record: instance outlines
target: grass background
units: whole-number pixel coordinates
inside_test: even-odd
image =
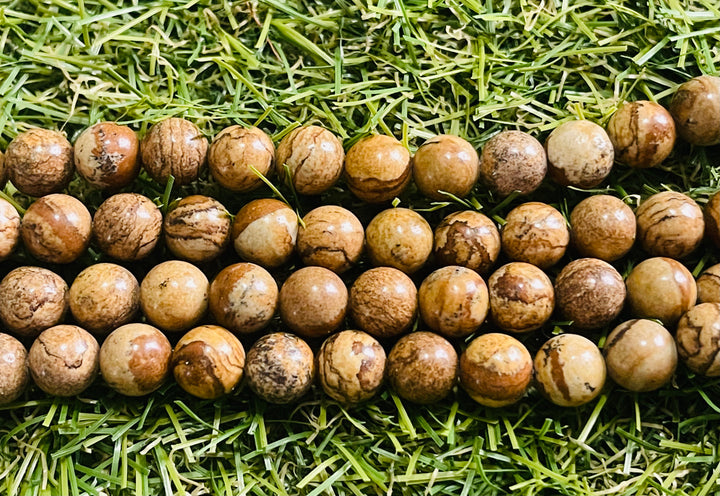
[[[0,1],[0,149],[18,133],[32,126],[62,129],[72,142],[89,123],[114,119],[144,133],[150,124],[173,114],[194,120],[209,138],[231,123],[259,125],[278,140],[298,124],[323,124],[341,137],[347,147],[367,132],[394,134],[413,150],[426,138],[442,132],[463,135],[478,148],[501,129],[521,129],[542,139],[560,122],[584,116],[603,125],[623,100],[652,99],[666,104],[678,83],[701,73],[716,74],[720,56],[720,11],[713,1],[645,0],[447,0],[189,1],[124,2],[105,0]],[[387,390],[370,403],[348,410],[315,391],[291,410],[267,405],[244,390],[216,402],[198,401],[171,384],[147,398],[126,399],[98,383],[77,399],[49,398],[34,388],[12,406],[0,407],[0,494],[214,495],[259,494],[459,494],[578,495],[635,494],[708,495],[720,492],[719,381],[695,377],[681,367],[673,383],[658,392],[636,395],[608,386],[596,403],[576,409],[556,408],[532,392],[519,405],[497,410],[477,406],[462,391],[437,406],[419,407],[404,403]],[[720,188],[718,147],[700,149],[679,143],[673,156],[660,168],[641,172],[617,166],[603,188],[634,206],[646,196],[665,187],[688,193],[702,203]],[[499,222],[522,198],[500,201],[479,186],[464,206],[456,201],[429,203],[410,188],[400,199],[400,205],[424,210],[432,225],[455,209],[480,208]],[[132,187],[164,205],[192,191],[215,195],[233,212],[252,197],[272,195],[267,187],[247,196],[224,193],[206,176],[190,187],[165,191],[142,175]],[[340,186],[319,198],[298,198],[279,186],[300,213],[327,201],[356,210],[365,222],[380,208],[360,205]],[[546,184],[531,198],[552,202],[565,214],[588,193]],[[717,250],[707,245],[685,262],[695,274],[717,261]],[[93,210],[104,197],[77,180],[68,188]],[[70,281],[84,265],[104,258],[92,249],[79,264],[54,268]],[[567,323],[557,322],[526,340],[531,351]],[[636,251],[615,266],[624,274],[645,255]],[[230,254],[205,269],[210,277],[235,257]],[[32,261],[21,251],[1,271]],[[131,268],[139,275],[165,254],[160,251],[149,261]],[[10,186],[4,191],[22,205],[29,203]],[[608,329],[592,336],[601,343]]]

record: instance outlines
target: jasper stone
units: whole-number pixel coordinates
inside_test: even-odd
[[[696,373],[710,377],[720,376],[720,303],[702,303],[692,308],[682,317],[678,323],[676,334],[676,339],[679,355],[689,369]]]
[[[5,156],[5,166],[10,180],[19,191],[30,196],[39,197],[63,190],[69,183],[74,172],[73,157],[73,147],[61,133],[46,129],[34,128],[17,135],[8,146]]]
[[[569,243],[570,235],[563,216],[559,211],[549,205],[538,202],[528,202],[520,205],[509,212],[501,233],[502,248],[506,255],[513,260],[532,264],[544,269],[548,268],[557,263],[564,255]]]
[[[76,141],[74,159],[77,171],[88,183],[100,189],[118,190],[130,184],[138,176],[140,165],[139,150],[140,146],[139,141],[134,131],[128,127],[111,122],[101,122],[91,126],[82,132]]]
[[[134,193],[122,193],[110,197],[102,203],[96,212],[93,221],[93,235],[100,249],[109,256],[121,261],[137,261],[149,255],[155,247],[160,237],[162,226],[162,214],[156,205],[148,198],[142,195]]]
[[[172,174],[177,185],[186,185],[196,180],[206,163],[208,147],[208,142],[199,129],[194,123],[181,118],[171,117],[153,125],[141,142],[141,152],[142,164],[150,176],[157,182],[164,185]]]
[[[478,153],[470,143],[461,137],[450,135],[440,135],[431,138],[424,142],[417,150],[412,160],[412,166],[414,181],[421,193],[429,198],[437,200],[448,200],[448,196],[444,192],[461,198],[467,195],[475,185],[478,176],[479,164]]]
[[[315,265],[327,268],[337,273],[346,272],[358,262],[363,252],[365,239],[363,226],[355,215],[347,209],[333,205],[326,205],[315,208],[303,217],[303,225],[299,226],[297,241],[297,250],[304,265]]]
[[[548,172],[551,178],[560,185],[588,189],[598,186],[610,174],[614,161],[614,150],[613,145],[605,130],[595,123],[585,120],[575,120],[562,123],[550,133],[545,143],[548,162]]]
[[[662,163],[672,151],[676,138],[675,124],[672,117],[668,111],[658,103],[642,100],[623,104],[612,116],[607,127],[607,132],[614,146],[615,157],[618,162],[637,168],[650,168]]]
[[[693,145],[706,146],[720,144],[720,77],[708,75],[704,75],[693,78],[679,86],[672,99],[669,110],[675,120],[678,133],[684,140]]]
[[[547,159],[545,150],[540,142],[532,136],[524,132],[513,130],[507,130],[499,133],[492,137],[483,147],[481,156],[480,175],[484,183],[493,191],[503,197],[515,192],[525,195],[535,191],[541,184],[547,172]]]
[[[391,208],[381,212],[372,219],[366,229],[366,245],[369,258],[373,266],[390,266],[409,274],[416,272],[424,265],[431,253],[433,244],[433,233],[427,221],[417,212],[404,208]]]
[[[550,319],[555,306],[555,295],[553,285],[548,276],[536,266],[522,262],[512,262],[501,267],[492,274],[488,280],[490,311],[493,322],[503,330],[515,333],[523,333],[538,329]]]
[[[371,203],[379,203],[391,200],[402,192],[410,181],[412,168],[409,152],[401,143],[391,136],[379,135],[373,135],[359,141],[351,147],[345,158],[345,172],[347,184],[351,192],[361,200]]]
[[[621,200],[615,197],[607,195],[593,195],[579,202],[572,211],[570,216],[571,234],[572,243],[580,254],[587,257],[597,258],[609,262],[615,261],[626,255],[633,246],[636,236],[636,219],[632,209]]]
[[[252,191],[262,185],[263,181],[250,167],[254,167],[261,175],[266,176],[271,172],[275,159],[275,147],[270,137],[264,132],[256,127],[246,128],[237,125],[233,125],[224,129],[216,135],[209,149],[208,158],[209,169],[213,177],[222,187],[239,193]]]
[[[435,260],[439,265],[459,265],[476,271],[480,274],[486,274],[495,263],[500,253],[501,244],[499,231],[492,220],[483,214],[470,210],[453,213],[444,218],[434,231],[434,247],[433,251]]]
[[[651,255],[679,259],[685,257],[694,251],[701,244],[705,229],[705,225],[702,211],[695,201],[683,194],[669,191],[665,191],[653,195],[641,203],[636,212],[637,222],[637,235],[643,249]]]
[[[230,214],[221,203],[214,199],[203,195],[192,195],[184,198],[169,211],[164,220],[163,227],[166,245],[175,256],[196,263],[207,262],[216,258],[224,252],[230,242],[231,226],[232,222]]]
[[[240,209],[234,220],[231,237],[235,249],[239,256],[245,260],[269,268],[275,268],[287,262],[293,254],[296,245],[298,229],[298,218],[294,211],[286,204],[280,201],[272,199],[258,199],[250,202]]]
[[[20,230],[21,222],[19,213],[11,203],[3,199],[0,199],[0,261],[4,260],[12,254],[17,247],[20,236]]]
[[[27,352],[22,343],[13,337],[4,333],[0,333],[0,405],[5,405],[11,403],[20,397],[29,383],[30,375],[27,363]]]

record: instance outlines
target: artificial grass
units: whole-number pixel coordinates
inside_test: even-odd
[[[584,116],[603,125],[623,100],[650,99],[665,103],[679,83],[700,73],[717,74],[720,11],[713,1],[641,0],[374,1],[140,2],[51,0],[0,2],[0,148],[31,125],[62,129],[72,142],[85,127],[99,120],[116,120],[144,133],[150,124],[172,114],[190,118],[210,137],[228,124],[258,125],[278,140],[299,124],[323,124],[343,139],[346,148],[368,132],[392,133],[413,149],[440,132],[463,135],[479,149],[491,135],[505,128],[526,130],[542,140],[559,122]],[[569,494],[707,495],[720,493],[719,381],[695,377],[681,367],[673,384],[657,392],[635,395],[610,386],[596,402],[577,409],[556,408],[532,392],[518,405],[496,410],[480,407],[460,391],[439,405],[420,407],[403,402],[388,391],[366,404],[346,410],[317,391],[291,409],[264,404],[245,389],[215,403],[194,400],[172,383],[145,399],[119,397],[99,382],[77,399],[50,398],[33,388],[17,403],[0,409],[0,494],[220,494],[505,494],[540,495]],[[601,190],[619,196],[632,205],[664,187],[686,192],[701,203],[720,188],[718,148],[693,148],[679,143],[673,156],[659,169],[640,171],[617,166]],[[421,210],[433,226],[445,215],[460,208],[479,208],[501,223],[507,211],[526,199],[514,196],[502,201],[479,186],[468,199],[429,203],[411,188],[394,203]],[[193,191],[218,197],[233,213],[250,198],[273,195],[271,187],[242,196],[223,191],[206,176],[187,188],[157,185],[142,174],[131,189],[152,197],[163,207]],[[341,185],[319,198],[298,197],[273,178],[277,188],[301,214],[321,203],[339,203],[357,212],[364,223],[381,208],[359,204]],[[587,193],[547,183],[531,198],[552,203],[566,215]],[[709,243],[686,262],[695,273],[719,260]],[[94,210],[104,197],[77,180],[68,189]],[[555,331],[573,329],[564,322],[558,321],[524,340],[532,352]],[[70,282],[84,265],[105,259],[93,249],[76,265],[54,268]],[[615,266],[624,274],[645,255],[637,249]],[[31,261],[22,250],[0,268],[0,272]],[[231,253],[204,268],[210,277],[236,256]],[[165,255],[162,251],[132,270],[140,275]],[[4,192],[22,207],[30,202],[8,185]],[[592,336],[601,343],[607,329]]]

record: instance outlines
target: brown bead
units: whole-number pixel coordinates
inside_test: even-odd
[[[621,258],[629,252],[634,243],[636,235],[636,220],[632,209],[621,200],[610,195],[596,195],[586,198],[578,203],[572,211],[570,216],[571,234],[572,242],[581,255],[600,259],[609,262],[615,261]]]
[[[453,213],[444,218],[434,231],[434,251],[435,261],[440,265],[459,265],[476,271],[481,274],[487,273],[495,263],[499,255],[501,246],[500,235],[497,228],[492,220],[479,212],[468,210]]]
[[[559,126],[548,136],[545,145],[548,162],[548,171],[551,178],[561,185],[587,189],[596,187],[608,176],[612,168],[614,160],[614,151],[612,142],[603,128],[594,123],[584,120],[567,121]]]
[[[68,185],[74,172],[73,159],[73,147],[60,132],[44,129],[34,128],[17,135],[6,149],[5,164],[9,178],[15,187],[21,192],[27,195],[37,197],[61,191]]]
[[[292,255],[296,244],[298,229],[298,218],[294,211],[286,204],[280,201],[272,199],[259,199],[247,203],[237,214],[233,225],[231,237],[236,252],[246,261],[255,263],[264,267],[273,268],[278,267],[288,261]]]
[[[0,198],[0,261],[9,257],[14,251],[18,244],[20,237],[20,230],[21,222],[19,214],[15,207],[9,202]]]
[[[105,340],[101,346],[99,360],[102,377],[111,388],[120,393],[127,396],[142,396],[157,390],[166,380],[169,374],[172,349],[169,341],[161,331],[149,325],[138,323],[134,323],[121,326],[112,332]]]
[[[603,351],[607,367],[608,375],[620,386],[631,391],[642,392],[656,390],[669,382],[676,368],[677,362],[677,352],[675,342],[671,334],[662,326],[650,320],[638,319],[625,322],[616,327],[607,337]]]
[[[208,142],[196,125],[191,122],[181,118],[171,117],[157,123],[150,128],[141,143],[141,155],[143,166],[148,173],[157,183],[165,184],[171,174],[174,178],[177,185],[189,184],[197,179],[206,162],[208,147]]]
[[[224,252],[230,242],[231,216],[220,202],[212,198],[201,195],[192,195],[182,199],[165,217],[163,224],[166,245],[175,256],[196,263],[206,262],[214,259]]]
[[[365,401],[373,397],[381,388],[385,374],[386,356],[384,349],[371,335],[355,330],[347,330],[335,334],[326,339],[318,353],[317,360],[318,373],[321,386],[327,395],[342,403],[352,405]]]
[[[551,267],[563,257],[569,243],[569,232],[564,218],[560,212],[549,205],[538,202],[529,202],[520,205],[509,212],[501,233],[502,247],[506,255],[513,260],[530,263],[544,269]]]
[[[58,325],[45,330],[36,338],[31,347],[28,356],[28,363],[32,378],[37,386],[48,394],[63,397],[77,396],[90,386],[97,376],[99,368],[99,345],[93,336],[81,328],[73,325]]]
[[[377,338],[387,338],[397,336],[409,330],[413,324],[417,315],[418,302],[417,297],[417,290],[413,281],[406,274],[399,270],[391,267],[378,267],[366,271],[357,278],[351,287],[349,299],[349,311],[351,317],[359,328]]]
[[[249,263],[237,263],[224,268],[215,278],[210,286],[209,303],[210,311],[220,325],[234,332],[245,334],[255,332],[264,328],[269,324],[274,315],[278,300],[278,287],[273,277],[264,269],[257,265]]]
[[[213,178],[223,187],[235,192],[248,192],[261,186],[263,182],[250,167],[254,167],[262,176],[267,176],[272,169],[275,159],[275,147],[270,137],[257,127],[245,128],[237,125],[233,125],[224,129],[214,138],[208,154],[208,165]]]
[[[528,351],[523,344],[513,337],[504,334],[490,333],[475,338],[461,355],[460,360],[459,372],[460,384],[472,399],[483,405],[493,407],[503,407],[517,402],[525,393],[532,378],[533,368],[532,359]]]
[[[479,165],[478,153],[470,143],[461,137],[450,135],[439,135],[425,141],[417,150],[412,160],[412,166],[414,181],[421,193],[427,197],[437,200],[448,200],[448,196],[441,192],[445,192],[461,198],[467,195],[472,189],[477,181]]]
[[[392,208],[383,211],[374,217],[368,225],[366,231],[366,245],[370,261],[375,266],[390,266],[411,274],[420,269],[426,262],[432,250],[433,240],[433,233],[427,221],[417,212],[404,208]]]
[[[345,158],[345,172],[347,185],[352,193],[362,200],[371,203],[379,203],[391,200],[402,192],[406,187],[411,177],[412,166],[409,152],[401,143],[391,136],[379,135],[373,135],[359,141],[351,147]]]
[[[707,75],[703,75],[694,78],[680,85],[673,97],[669,110],[673,117],[679,134],[684,140],[693,145],[706,146],[720,144],[720,77]]]
[[[387,377],[389,385],[394,389],[401,398],[419,404],[429,404],[437,402],[448,396],[451,392],[456,383],[458,371],[458,357],[454,348],[447,340],[436,334],[428,332],[414,332],[402,338],[394,345],[387,358]]]
[[[93,235],[101,251],[114,258],[123,261],[137,261],[149,255],[157,244],[162,228],[162,214],[155,204],[147,197],[134,193],[121,193],[110,197],[102,203],[96,212],[93,221]]]
[[[194,396],[204,399],[215,399],[230,393],[239,385],[245,371],[246,357],[244,349],[239,339],[223,327],[212,325],[203,325],[195,328],[186,333],[177,343],[173,352],[170,365],[176,381],[185,391]]]
[[[608,123],[607,130],[608,135],[613,144],[616,161],[637,168],[650,168],[662,163],[672,151],[676,138],[675,124],[671,115],[666,109],[657,103],[642,100],[623,104],[613,115]]]
[[[600,328],[612,322],[620,313],[624,305],[626,290],[622,277],[613,266],[601,260],[592,258],[585,258],[572,261],[562,269],[555,281],[555,295],[558,306],[565,319],[572,321],[575,328],[586,330]]]
[[[335,184],[342,174],[345,155],[342,144],[336,136],[322,127],[312,125],[296,128],[283,138],[277,149],[277,157],[276,166],[278,176],[291,183],[296,192],[305,195],[315,195],[325,192]],[[290,178],[286,177],[285,166],[289,169]]]
[[[547,275],[536,266],[522,262],[512,262],[501,267],[492,274],[488,281],[490,310],[493,321],[503,330],[515,333],[523,333],[538,329],[549,320],[554,310],[555,300],[553,284]]]
[[[337,273],[346,272],[358,262],[363,251],[365,238],[363,226],[355,215],[347,209],[333,205],[326,205],[315,208],[303,217],[303,225],[299,227],[297,242],[297,250],[303,263],[307,265],[315,265],[327,268]]]
[[[0,187],[4,188],[5,184],[6,184],[8,175],[7,164],[5,160],[5,154],[0,150]]]
[[[298,401],[309,391],[313,383],[315,375],[315,365],[312,351],[305,341],[294,335],[286,333],[272,333],[262,337],[249,349],[246,370],[248,385],[254,393],[267,402],[278,404],[289,404]]]
[[[42,331],[59,323],[63,320],[68,308],[68,286],[60,276],[46,269],[38,267],[25,266],[15,269],[7,274],[0,284],[0,319],[7,330],[24,337],[35,337]]]
[[[116,190],[129,185],[138,175],[140,166],[139,147],[139,141],[134,131],[128,127],[111,122],[100,122],[84,130],[75,142],[75,152],[74,156],[75,166],[79,174],[89,183],[97,188]]]
[[[606,377],[606,368],[604,359],[599,349],[593,342],[582,336],[574,334],[561,334],[548,340],[537,353],[534,362],[536,384],[543,396],[556,405],[568,407],[574,407],[590,402],[600,394],[605,383]]]
[[[653,195],[640,204],[636,212],[637,222],[637,234],[643,249],[651,255],[678,259],[687,256],[701,244],[705,227],[702,211],[695,201],[683,194],[669,191],[665,191]]]
[[[705,206],[704,211],[705,234],[712,242],[716,247],[720,248],[720,192],[716,192],[709,200]]]
[[[716,264],[705,270],[698,278],[696,282],[698,299],[698,303],[720,303],[720,264]]]
[[[539,141],[525,132],[511,130],[501,132],[490,139],[484,146],[482,150],[480,168],[480,175],[483,181],[492,191],[501,196],[506,196],[515,191],[525,195],[535,191],[541,184],[547,172],[547,159],[545,150]]]
[[[79,258],[85,251],[89,244],[92,231],[92,218],[84,204],[72,196],[61,194],[52,194],[43,197],[32,203],[23,216],[21,227],[21,233],[24,245],[31,255],[44,262],[63,264],[72,262]]]
[[[21,342],[8,334],[0,333],[0,405],[5,405],[11,403],[20,397],[29,382],[30,375],[27,363],[27,351]]]
[[[676,333],[676,339],[679,355],[691,371],[709,377],[715,377],[720,376],[720,303],[702,303],[690,309],[679,321]]]
[[[339,328],[345,318],[348,302],[348,291],[343,282],[333,271],[320,267],[304,267],[291,274],[286,280],[282,286],[279,297],[279,310],[283,323],[299,335],[310,338],[326,336]]]

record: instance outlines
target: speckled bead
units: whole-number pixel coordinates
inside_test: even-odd
[[[201,195],[192,195],[182,199],[166,216],[163,223],[163,229],[166,245],[175,256],[191,262],[198,263],[207,262],[216,258],[223,253],[229,244],[232,221],[231,216],[222,204],[213,198]]]
[[[703,213],[705,224],[705,235],[716,247],[720,248],[720,191],[713,195],[705,205]]]
[[[702,303],[692,308],[682,316],[678,324],[676,334],[676,341],[679,355],[688,368],[694,372],[709,377],[715,377],[720,376],[720,303]]]
[[[320,384],[327,395],[342,403],[352,405],[365,401],[373,397],[382,386],[385,372],[386,356],[384,349],[371,335],[355,330],[347,330],[334,334],[326,339],[318,353],[317,360],[318,373]]]
[[[345,158],[345,173],[347,185],[352,193],[360,199],[369,203],[379,203],[391,200],[402,192],[406,187],[411,177],[412,166],[409,152],[401,143],[391,136],[379,135],[373,135],[359,141],[351,147]]]
[[[469,268],[481,274],[487,273],[495,263],[500,253],[501,244],[499,231],[492,220],[479,212],[468,210],[453,213],[444,218],[434,231],[434,246],[433,250],[435,261],[440,265],[457,265]]]
[[[501,267],[492,274],[488,281],[490,313],[493,321],[500,329],[515,333],[524,333],[538,329],[550,319],[555,306],[555,298],[553,284],[547,275],[536,266],[522,262],[512,262]]]
[[[5,166],[10,180],[19,191],[30,196],[38,197],[63,190],[69,183],[74,172],[73,159],[73,147],[61,133],[47,129],[33,128],[18,135],[8,146],[5,156]]]
[[[535,191],[541,184],[547,172],[547,159],[545,150],[540,142],[532,136],[524,132],[513,130],[508,130],[495,135],[484,145],[481,156],[480,175],[483,182],[493,191],[497,194],[504,197],[515,191],[525,195]]]
[[[698,301],[700,303],[720,303],[720,264],[716,264],[703,271],[696,281]]]
[[[151,127],[141,142],[141,157],[144,168],[155,181],[161,184],[165,184],[171,174],[174,178],[177,185],[186,185],[196,180],[206,163],[208,147],[208,142],[199,129],[194,123],[181,118],[171,117],[155,124]]]
[[[483,405],[491,407],[503,407],[517,402],[525,393],[532,378],[533,368],[532,359],[528,351],[523,344],[513,337],[504,334],[494,333],[488,333],[474,339],[461,355],[459,370],[460,384],[472,399]]]
[[[643,249],[651,255],[678,259],[686,256],[693,252],[702,242],[705,226],[702,211],[695,201],[683,194],[669,191],[665,191],[653,195],[641,203],[636,212],[637,222],[637,235]]]
[[[591,340],[576,334],[561,334],[550,339],[543,345],[534,358],[535,380],[541,394],[554,404],[566,407],[575,407],[590,402],[600,394],[605,383],[607,373],[604,359],[598,347]]]
[[[608,375],[620,386],[631,391],[644,392],[656,390],[670,381],[677,365],[677,349],[672,335],[662,326],[651,320],[638,319],[625,322],[616,327],[607,337],[603,351],[607,367]]]
[[[625,103],[612,115],[607,127],[607,132],[613,144],[616,160],[631,167],[640,168],[651,168],[661,163],[671,154],[676,138],[675,124],[672,117],[668,111],[658,103],[641,100]]]
[[[11,403],[20,397],[29,383],[30,376],[27,361],[27,351],[21,342],[8,334],[0,333],[0,370],[0,405],[5,405]]]
[[[246,371],[248,385],[253,392],[265,401],[276,404],[290,404],[298,401],[311,389],[315,375],[315,365],[312,351],[305,341],[294,335],[286,333],[273,333],[261,337],[248,352]]]
[[[366,229],[366,246],[369,259],[374,266],[390,266],[409,274],[416,272],[424,265],[431,253],[433,245],[433,233],[427,221],[417,212],[404,208],[393,208],[382,211],[371,220]]]
[[[298,218],[294,211],[286,204],[280,201],[272,199],[258,199],[246,204],[238,213],[233,224],[231,236],[234,248],[240,257],[247,261],[269,268],[275,268],[287,262],[293,254],[296,245],[298,230]]]
[[[75,166],[79,174],[92,186],[105,190],[117,190],[130,184],[138,175],[140,166],[139,147],[139,141],[134,131],[128,127],[111,122],[100,122],[84,130],[75,142],[74,155]]]
[[[363,226],[355,215],[347,209],[333,205],[326,205],[315,208],[303,217],[303,225],[299,226],[297,241],[297,250],[303,263],[307,265],[314,265],[327,268],[337,273],[344,273],[358,262],[363,252],[365,236]]]
[[[587,257],[598,258],[607,262],[615,261],[626,255],[633,246],[636,236],[636,219],[632,209],[621,200],[615,197],[607,195],[595,195],[584,199],[575,206],[570,215],[571,235],[572,243],[580,254]]]
[[[10,256],[17,247],[20,236],[20,230],[21,222],[19,214],[15,207],[9,202],[0,198],[0,261],[4,260]]]
[[[544,269],[551,267],[563,257],[569,243],[570,236],[565,220],[560,212],[549,205],[538,202],[528,202],[520,205],[509,212],[501,233],[502,248],[506,255],[513,260],[530,263]]]
[[[692,79],[679,86],[672,99],[669,110],[675,121],[678,133],[684,140],[693,145],[706,146],[720,144],[720,77],[707,75],[703,75]]]
[[[592,122],[585,120],[576,120],[562,123],[549,135],[545,143],[548,162],[548,171],[551,178],[556,182],[564,186],[571,186],[584,189],[593,188],[601,184],[611,171],[614,160],[614,150],[612,142],[603,128]]]
[[[479,160],[478,153],[470,143],[461,137],[450,135],[439,135],[425,141],[417,150],[412,160],[412,167],[414,180],[420,192],[427,197],[436,200],[447,200],[448,196],[440,192],[445,192],[461,198],[467,195],[472,189],[477,181],[479,166]]]
[[[429,404],[437,402],[448,396],[456,383],[458,371],[458,357],[454,348],[447,340],[436,334],[428,332],[415,332],[401,338],[393,347],[387,358],[387,379],[390,386],[403,399],[420,404]]]
[[[275,159],[275,147],[270,137],[264,132],[256,127],[246,128],[236,125],[232,125],[222,130],[214,139],[210,147],[208,155],[208,166],[213,177],[221,186],[232,191],[241,193],[252,191],[264,183],[251,169],[251,165],[265,177],[272,170]]]
[[[345,155],[341,142],[333,133],[319,126],[312,125],[296,128],[284,137],[278,146],[276,166],[278,176],[291,183],[296,192],[305,195],[315,195],[325,192],[335,184],[342,174]],[[286,177],[285,165],[289,170],[290,176]]]

